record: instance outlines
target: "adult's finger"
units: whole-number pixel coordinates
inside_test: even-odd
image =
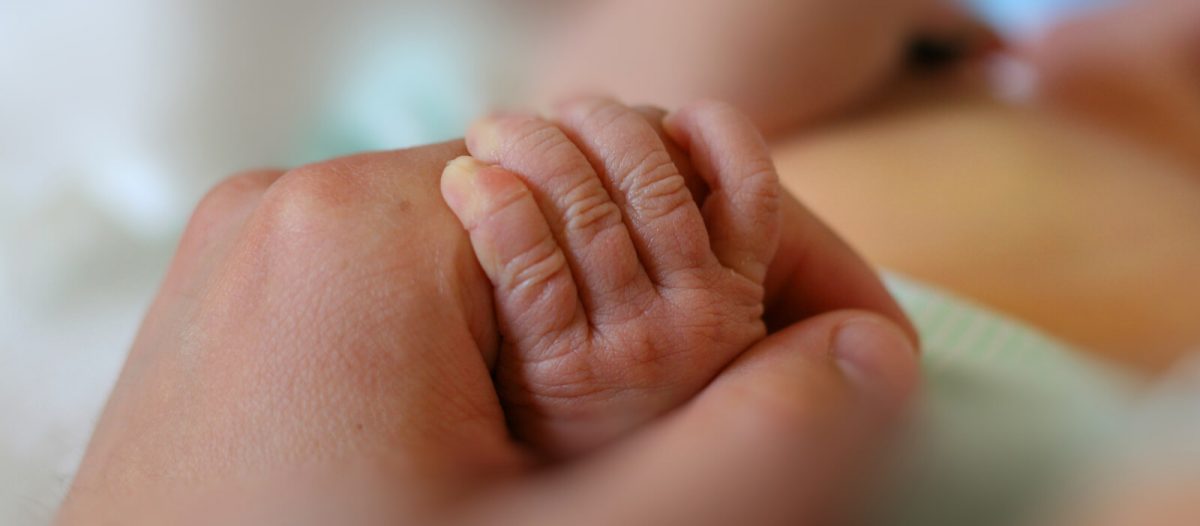
[[[781,211],[783,228],[778,251],[768,270],[766,281],[766,319],[769,329],[775,330],[817,314],[844,309],[861,309],[878,313],[898,324],[915,343],[918,339],[916,329],[883,284],[875,270],[848,244],[790,194],[782,195]]]

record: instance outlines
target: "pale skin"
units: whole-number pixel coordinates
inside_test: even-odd
[[[839,514],[833,503],[852,495],[860,474],[869,471],[896,413],[915,387],[916,365],[910,329],[865,263],[795,202],[780,209],[794,219],[763,271],[767,316],[778,330],[712,370],[692,401],[670,397],[680,407],[647,426],[626,425],[622,438],[603,449],[543,467],[536,459],[559,451],[513,440],[497,390],[511,393],[492,381],[492,368],[499,358],[490,284],[477,263],[466,233],[438,193],[439,176],[447,162],[466,153],[461,142],[402,151],[366,154],[291,170],[246,173],[221,184],[199,206],[135,344],[59,517],[58,524],[125,523],[517,523],[791,523]],[[734,160],[738,144],[733,140],[713,153]]]
[[[811,516],[821,490],[837,493],[839,477],[870,448],[857,441],[870,433],[829,431],[831,414],[857,414],[844,395],[862,386],[829,358],[836,328],[863,317],[891,329],[891,337],[856,349],[890,349],[881,356],[905,356],[908,339],[895,337],[902,321],[887,322],[890,304],[842,300],[838,292],[859,285],[873,291],[878,282],[854,279],[856,271],[828,280],[828,272],[861,267],[861,261],[837,256],[849,251],[808,215],[792,253],[793,271],[768,314],[786,328],[737,358],[692,403],[624,439],[605,453],[576,460],[554,478],[527,465],[528,449],[512,444],[488,370],[499,351],[490,306],[492,287],[477,265],[462,228],[438,195],[437,179],[444,163],[466,153],[461,144],[352,157],[287,172],[248,173],[222,186],[200,207],[145,324],[59,521],[64,524],[101,522],[149,523],[181,513],[169,496],[184,500],[236,482],[303,503],[290,510],[311,520],[313,511],[360,509],[377,520],[478,519],[499,513],[517,522],[578,523],[583,513],[600,523],[729,522],[795,522]],[[804,184],[805,199],[837,214],[856,213],[826,203],[821,185]],[[578,490],[566,498],[546,481],[570,481]],[[859,202],[886,204],[897,196],[866,193]],[[867,97],[855,94],[838,103],[849,108]],[[786,233],[775,260],[788,260]],[[899,374],[866,385],[890,384],[908,377]],[[260,516],[279,511],[259,501]],[[349,496],[330,487],[363,488]],[[920,151],[907,153],[916,159],[937,157]],[[837,110],[812,110],[814,115],[837,115]],[[662,498],[652,503],[638,498],[651,493]],[[450,509],[472,510],[453,518]],[[339,498],[357,498],[354,508]]]
[[[911,328],[865,263],[797,202],[781,194],[779,242],[762,277],[759,284],[764,319],[740,330],[764,338],[746,350],[727,348],[682,379],[690,386],[648,403],[639,417],[604,430],[605,447],[542,467],[538,457],[556,457],[597,444],[560,446],[512,437],[529,435],[509,426],[499,391],[511,393],[491,378],[500,352],[491,285],[472,251],[465,231],[438,194],[439,177],[446,163],[467,153],[461,142],[402,151],[365,154],[290,170],[242,173],[219,186],[199,205],[132,350],[57,521],[61,524],[119,523],[400,523],[791,524],[836,515],[839,502],[852,501],[859,475],[870,472],[894,415],[917,383]],[[711,263],[721,251],[709,246],[709,264],[741,268],[741,261]],[[687,177],[688,162],[673,151],[673,165]],[[691,172],[688,189],[705,187]]]

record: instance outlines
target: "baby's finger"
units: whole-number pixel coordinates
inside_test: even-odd
[[[468,149],[475,158],[499,165],[520,175],[531,191],[562,248],[580,289],[581,297],[589,316],[598,317],[600,323],[613,310],[623,310],[653,290],[649,279],[639,263],[636,251],[619,209],[610,197],[589,161],[558,127],[544,120],[525,115],[482,119],[470,128],[467,138]]]
[[[682,177],[658,135],[641,114],[617,102],[602,98],[587,97],[570,101],[559,106],[557,113],[563,129],[588,157],[605,182],[611,196],[624,213],[641,261],[657,283],[664,284],[677,271],[700,268],[715,264],[703,219]]]
[[[520,341],[538,341],[550,334],[562,334],[573,326],[583,327],[586,320],[570,270],[549,226],[528,189],[516,175],[501,168],[488,166],[464,155],[449,163],[443,172],[441,186],[442,196],[468,232],[477,258],[495,288],[495,299],[500,322],[506,333]]]
[[[729,105],[715,102],[700,102],[686,107],[668,116],[664,124],[666,131],[679,145],[691,154],[695,168],[708,185],[710,193],[704,204],[704,213],[714,252],[722,264],[757,283],[762,283],[779,242],[781,188],[769,151],[762,136],[747,118]]]
[[[701,207],[708,194],[708,190],[702,178],[697,174],[687,153],[682,150],[666,132],[663,126],[663,120],[669,115],[667,111],[659,107],[644,105],[639,105],[632,108],[643,116],[662,141],[674,164],[684,178],[687,187],[697,205]]]

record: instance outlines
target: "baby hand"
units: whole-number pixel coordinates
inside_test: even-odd
[[[709,191],[700,207],[659,135],[641,113],[604,99],[581,99],[559,107],[556,123],[530,116],[509,116],[486,119],[474,125],[466,138],[471,155],[449,163],[442,180],[443,196],[470,234],[478,260],[495,287],[495,302],[503,340],[496,371],[497,386],[516,435],[547,451],[563,455],[596,446],[675,407],[693,396],[736,356],[767,333],[763,320],[764,280],[778,244],[780,188],[766,145],[748,120],[724,104],[697,108],[725,132],[721,152],[692,152],[720,159],[720,163],[696,163]]]
[[[470,232],[477,256],[494,284],[497,311],[504,339],[495,377],[515,435],[546,451],[563,455],[598,445],[685,402],[762,333],[763,304],[768,330],[784,329],[836,311],[870,311],[895,321],[915,344],[915,331],[872,269],[857,254],[792,196],[779,190],[769,154],[758,133],[740,113],[719,102],[693,104],[670,114],[651,108],[631,109],[606,99],[583,99],[560,107],[555,123],[531,117],[511,116],[482,120],[469,134],[468,145],[473,156],[450,163],[443,178],[443,194]],[[899,405],[913,386],[907,381],[874,385],[884,405]],[[893,366],[911,364],[911,356],[890,356]]]

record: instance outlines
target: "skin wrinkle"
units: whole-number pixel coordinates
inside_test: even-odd
[[[580,294],[589,323],[594,329],[597,325],[608,324],[618,324],[624,322],[630,315],[622,316],[621,311],[628,313],[632,311],[631,307],[646,309],[646,305],[653,300],[648,297],[652,295],[654,290],[637,286],[642,283],[644,279],[648,280],[644,272],[640,270],[629,272],[621,282],[607,284],[596,296],[607,297],[605,301],[600,301],[592,297],[585,288],[580,287]]]
[[[594,328],[606,325],[613,326],[619,326],[636,320],[647,315],[653,309],[653,305],[659,297],[659,291],[655,288],[649,287],[640,290],[636,296],[610,301],[601,307],[592,312],[589,320]],[[625,286],[632,286],[632,281]]]
[[[585,135],[596,137],[593,141],[584,140],[570,128],[563,131],[597,167],[597,172],[608,174],[600,180],[615,202],[630,209],[630,214],[622,214],[625,225],[635,243],[639,260],[656,286],[662,281],[664,272],[654,264],[653,252],[646,247],[654,245],[645,228],[636,228],[635,222],[649,224],[681,210],[692,198],[686,191],[680,194],[679,204],[664,206],[648,206],[657,201],[655,189],[668,178],[654,176],[665,170],[674,174],[678,172],[662,142],[641,114],[606,101],[570,105],[571,107],[586,106],[569,112],[569,116],[563,121],[574,121]],[[647,126],[652,133],[643,140],[639,140],[643,134],[632,132],[642,126]],[[599,144],[598,148],[589,147],[592,143]],[[651,179],[651,184],[638,184]],[[691,246],[679,242],[676,246]],[[688,254],[699,259],[700,255]]]
[[[571,108],[575,108],[569,116],[583,127],[586,135],[598,137],[610,137],[614,135],[607,132],[617,123],[627,116],[620,108],[613,104],[589,99],[588,102],[572,104]],[[611,152],[613,148],[603,148]]]
[[[552,339],[556,336],[569,335],[573,338],[587,340],[578,334],[587,332],[587,323],[586,316],[576,297],[570,298],[574,312],[572,317],[558,317],[561,325],[557,327],[547,327],[548,330],[539,331],[535,333],[523,332],[523,336],[518,343],[531,345],[538,348],[562,347],[568,349],[572,348],[576,345],[582,345],[583,342],[561,346],[546,343],[546,339]],[[520,312],[512,324],[542,325],[529,319],[539,320],[548,314],[534,309]],[[507,326],[507,320],[502,321],[506,334],[514,334],[514,328]],[[540,292],[539,296],[543,296],[557,293],[558,291],[547,289]],[[538,298],[536,304],[543,305],[542,298]],[[533,334],[532,341],[527,335]]]
[[[477,230],[481,222],[501,213],[514,206],[519,204],[527,197],[532,198],[532,195],[524,185],[511,185],[511,189],[503,195],[498,196],[494,195],[485,200],[488,205],[487,210],[473,216],[471,221],[464,222],[464,226],[469,232]]]
[[[554,278],[569,276],[569,269],[565,258],[551,240],[545,239],[503,265],[510,267],[503,272],[510,277],[511,282],[500,285],[512,294],[529,289],[534,289],[549,282]],[[519,269],[514,272],[512,268]]]
[[[654,221],[681,212],[688,205],[693,204],[690,194],[687,192],[683,177],[675,173],[666,177],[654,178],[651,182],[629,190],[633,194],[630,198],[641,216],[650,221]],[[674,165],[669,159],[653,170],[675,172]],[[647,206],[647,203],[655,203],[667,200],[666,206]]]
[[[615,230],[624,227],[621,210],[612,202],[602,186],[592,179],[583,179],[565,193],[566,204],[565,223],[567,232],[576,234],[590,233],[583,243],[590,243],[606,234],[613,235]]]
[[[468,137],[471,144],[496,143],[503,152],[502,158],[513,158],[517,153],[516,148],[528,142],[522,139],[534,133],[541,133],[546,139],[556,141],[555,147],[569,148],[567,152],[545,158],[542,169],[556,177],[566,174],[575,174],[582,181],[572,181],[570,187],[558,190],[563,197],[555,199],[539,190],[537,184],[530,184],[558,240],[564,248],[571,246],[571,240],[579,241],[572,234],[588,227],[595,221],[615,222],[612,227],[623,225],[620,210],[611,206],[607,191],[595,181],[596,175],[582,153],[578,152],[569,138],[560,130],[539,119],[524,117],[501,118],[501,123],[484,128],[484,133],[491,135],[490,140]],[[610,295],[627,288],[628,284],[640,279],[640,272],[632,270],[629,276],[614,276],[621,281],[614,283],[598,282],[595,277],[586,282],[604,287],[594,292],[589,287],[579,286],[585,310],[591,314],[596,304],[594,295]],[[591,227],[590,239],[583,240],[584,245],[624,244],[625,235],[607,236]],[[571,250],[563,250],[579,285],[579,273],[585,267]],[[547,149],[540,143],[525,145],[535,151]],[[503,132],[506,128],[514,130],[510,133],[517,139],[506,139]],[[520,152],[519,159],[544,159]],[[579,210],[580,206],[599,207],[599,210]],[[557,208],[567,209],[562,215],[551,212]],[[596,201],[602,204],[589,204],[588,201]],[[582,225],[578,223],[580,217],[584,218]],[[490,152],[483,152],[486,159]],[[615,213],[615,218],[606,216]]]
[[[587,332],[586,324],[573,320],[559,331],[546,331],[531,339],[508,343],[510,346],[514,344],[525,345],[540,349],[556,351],[545,354],[519,353],[513,353],[509,361],[522,366],[537,366],[545,362],[564,359],[577,349],[586,347],[591,337]],[[562,343],[565,339],[568,343]]]
[[[509,120],[502,121],[517,129],[507,134],[499,130],[495,133],[509,139],[500,142],[499,158],[503,159],[529,152],[542,159],[556,159],[572,166],[570,151],[563,143],[560,131],[536,118],[523,118],[515,121]],[[564,155],[556,155],[559,151],[565,149]],[[563,172],[569,171],[563,168]]]

